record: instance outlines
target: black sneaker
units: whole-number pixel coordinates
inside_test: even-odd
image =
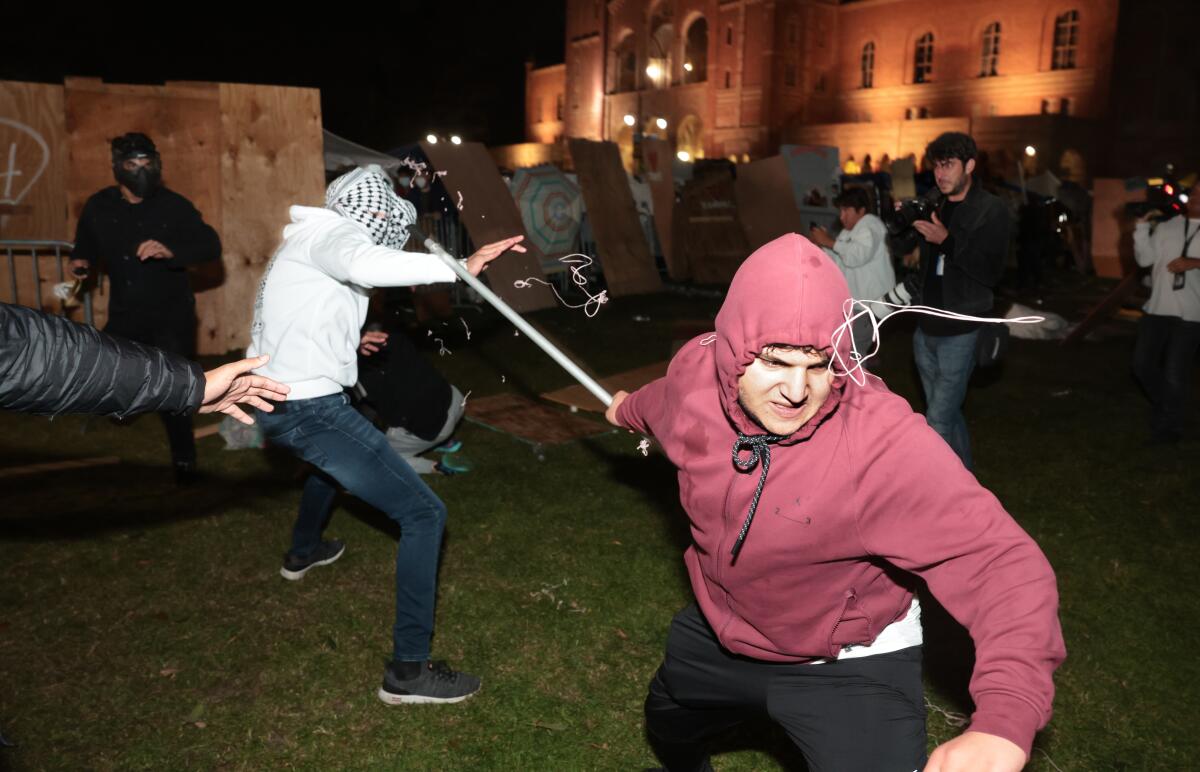
[[[383,683],[378,692],[378,698],[390,705],[414,704],[455,703],[465,700],[479,691],[481,687],[480,678],[453,670],[443,661],[428,661],[422,665],[417,676],[407,680],[397,677],[392,663],[386,667]]]
[[[331,564],[340,558],[345,549],[344,543],[338,540],[324,541],[307,556],[302,558],[289,553],[285,557],[280,573],[283,578],[293,581],[299,580],[313,567]]]

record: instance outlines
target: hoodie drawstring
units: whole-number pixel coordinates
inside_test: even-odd
[[[770,434],[749,436],[739,432],[734,444],[732,454],[735,465],[742,471],[750,471],[761,461],[762,467],[761,474],[744,523],[731,550],[732,559],[736,560],[752,522],[769,471],[770,459],[770,450],[769,443],[778,442],[786,437]],[[740,449],[748,446],[752,454],[745,462],[740,459]]]

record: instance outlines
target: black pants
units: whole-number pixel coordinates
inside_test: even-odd
[[[647,733],[658,757],[670,772],[711,769],[703,742],[710,736],[739,724],[753,714],[766,715],[782,726],[803,754],[811,772],[850,772],[869,771],[910,772],[923,768],[926,758],[925,712],[921,676],[921,648],[917,646],[893,653],[818,664],[789,664],[765,662],[735,655],[724,649],[694,603],[676,614],[670,629],[665,658],[650,686],[645,705]]]
[[[193,299],[187,298],[171,311],[153,315],[122,312],[111,313],[105,332],[189,358],[194,358],[196,326]],[[196,455],[192,416],[188,415],[159,414],[166,431],[173,463],[195,463]]]
[[[1198,349],[1200,345],[1200,322],[1188,322],[1179,317],[1145,314],[1140,321],[1133,362],[1134,373],[1149,397],[1152,407],[1151,432],[1155,439],[1177,439],[1183,432],[1188,395]]]

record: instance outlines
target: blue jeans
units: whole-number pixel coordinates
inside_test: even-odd
[[[966,334],[947,336],[927,335],[918,328],[913,339],[914,356],[926,399],[926,419],[930,426],[943,438],[959,457],[967,469],[972,469],[973,463],[967,426],[962,411],[969,380],[975,366],[978,329]]]
[[[1179,317],[1145,314],[1139,322],[1133,362],[1134,373],[1150,399],[1153,409],[1151,423],[1152,437],[1156,439],[1178,439],[1182,434],[1186,417],[1189,390],[1197,351],[1200,346],[1200,322],[1188,322]]]
[[[293,532],[292,554],[304,557],[319,544],[339,486],[388,515],[402,530],[396,561],[396,614],[394,628],[394,659],[402,661],[423,661],[429,659],[437,581],[437,563],[446,517],[446,507],[410,467],[389,447],[386,437],[352,407],[347,396],[341,393],[324,397],[276,403],[274,413],[259,412],[257,419],[269,441],[288,450],[321,470],[307,478]]]

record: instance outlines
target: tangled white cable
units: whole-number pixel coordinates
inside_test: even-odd
[[[558,300],[564,307],[572,309],[584,309],[585,315],[591,318],[597,314],[600,306],[608,302],[607,290],[592,295],[587,289],[587,279],[581,271],[594,263],[593,259],[586,255],[576,253],[560,257],[557,261],[567,266],[571,272],[571,280],[589,297],[581,304],[573,305],[567,302],[559,293],[555,285],[542,279],[534,277],[515,280],[513,284],[514,288],[522,289],[531,286],[534,282],[542,284],[550,288]]]
[[[850,377],[859,386],[865,385],[864,363],[879,352],[880,344],[879,329],[884,320],[895,314],[908,312],[919,313],[947,319],[994,324],[1035,324],[1044,321],[1044,317],[1036,316],[1017,317],[1012,319],[979,317],[918,305],[901,305],[879,300],[848,299],[843,306],[843,323],[836,328],[830,338],[833,351],[834,375]],[[865,315],[872,323],[872,348],[867,354],[860,353],[851,334],[850,346],[852,363],[849,367],[842,357],[839,348],[842,337],[850,333],[853,323]],[[871,312],[872,305],[890,308],[890,312],[881,318]],[[855,306],[860,306],[861,310],[855,311]]]

